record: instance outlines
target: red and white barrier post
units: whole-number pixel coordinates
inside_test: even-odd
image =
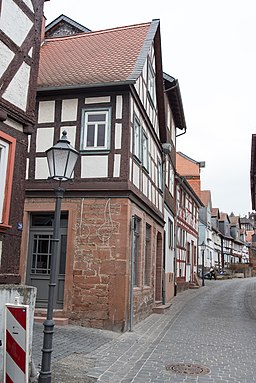
[[[22,305],[18,304],[5,304],[5,325],[4,348],[4,364],[3,368],[4,374],[4,383],[28,383],[29,373],[29,305]]]

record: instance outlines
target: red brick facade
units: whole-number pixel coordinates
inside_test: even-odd
[[[162,266],[162,247],[163,229],[148,215],[126,198],[70,199],[63,199],[62,210],[69,212],[68,235],[68,245],[67,252],[63,310],[56,315],[69,318],[70,322],[84,326],[122,331],[126,330],[129,322],[129,307],[131,255],[131,216],[136,215],[140,220],[139,252],[138,285],[133,288],[134,299],[133,306],[133,323],[137,322],[150,314],[156,299],[161,296]],[[31,199],[26,203],[24,228],[28,228],[29,213],[37,211],[45,211],[47,206],[48,210],[54,208],[54,200]],[[144,250],[145,244],[145,227],[147,223],[151,227],[150,258],[150,276],[148,285],[144,287],[145,254]],[[27,249],[25,244],[23,250],[23,257],[21,261],[22,280],[25,281],[25,271]],[[24,238],[29,235],[24,229]],[[156,277],[155,287],[154,281]]]

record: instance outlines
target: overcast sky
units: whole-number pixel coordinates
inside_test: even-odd
[[[62,13],[93,31],[150,21],[154,19],[160,19],[163,64],[164,71],[178,79],[180,87],[188,132],[177,139],[177,149],[197,161],[205,161],[206,167],[201,171],[202,189],[211,190],[213,207],[218,207],[221,211],[242,216],[251,211],[250,178],[251,134],[256,133],[256,50],[255,46],[256,34],[256,0],[130,0],[126,2],[114,0],[87,1],[83,0],[51,0],[45,3],[45,14],[48,24]]]

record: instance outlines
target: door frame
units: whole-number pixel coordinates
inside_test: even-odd
[[[31,273],[34,250],[33,252],[34,245],[34,241],[35,235],[45,235],[49,237],[47,240],[48,245],[53,249],[53,245],[52,238],[53,240],[54,225],[51,226],[30,226],[29,233],[28,251],[26,280],[27,284],[37,287],[37,290],[39,293],[39,282],[37,286],[30,281],[35,280],[44,282],[43,290],[45,290],[44,297],[45,295],[45,300],[38,305],[38,300],[36,300],[36,308],[46,308],[48,300],[48,291],[50,280],[50,274],[38,273]],[[67,227],[60,227],[60,245],[58,253],[54,255],[57,256],[56,263],[56,270],[58,271],[56,275],[56,286],[54,290],[54,301],[53,305],[55,309],[62,309],[64,300],[64,288],[66,269],[66,261],[65,264],[65,273],[60,275],[59,271],[60,267],[61,252],[62,236],[66,236],[65,243],[65,250],[67,243]],[[61,300],[57,298],[61,293]],[[65,261],[66,259],[66,250],[65,252]],[[68,216],[67,218],[67,224],[68,222]]]
[[[62,311],[66,312],[71,311],[72,307],[73,285],[73,270],[75,254],[75,246],[77,233],[76,231],[77,217],[80,210],[81,200],[77,199],[72,202],[65,202],[65,197],[62,202],[61,211],[68,212],[67,244],[66,255],[66,270],[64,286],[64,299]],[[27,272],[28,252],[29,240],[30,218],[31,213],[48,212],[55,212],[55,199],[53,198],[38,199],[34,198],[26,198],[24,208],[23,227],[21,247],[20,266],[19,270],[22,284],[26,283]]]

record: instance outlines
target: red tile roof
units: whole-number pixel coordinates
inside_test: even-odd
[[[47,88],[81,86],[90,86],[100,84],[109,84],[128,81],[133,82],[137,79],[142,69],[144,64],[158,26],[159,26],[159,20],[154,20],[150,23],[147,23],[88,33],[83,33],[71,36],[47,39],[41,47],[38,83],[38,88]]]
[[[208,206],[209,203],[211,203],[211,194],[210,190],[202,190],[200,193],[200,198],[204,205],[204,206]]]

